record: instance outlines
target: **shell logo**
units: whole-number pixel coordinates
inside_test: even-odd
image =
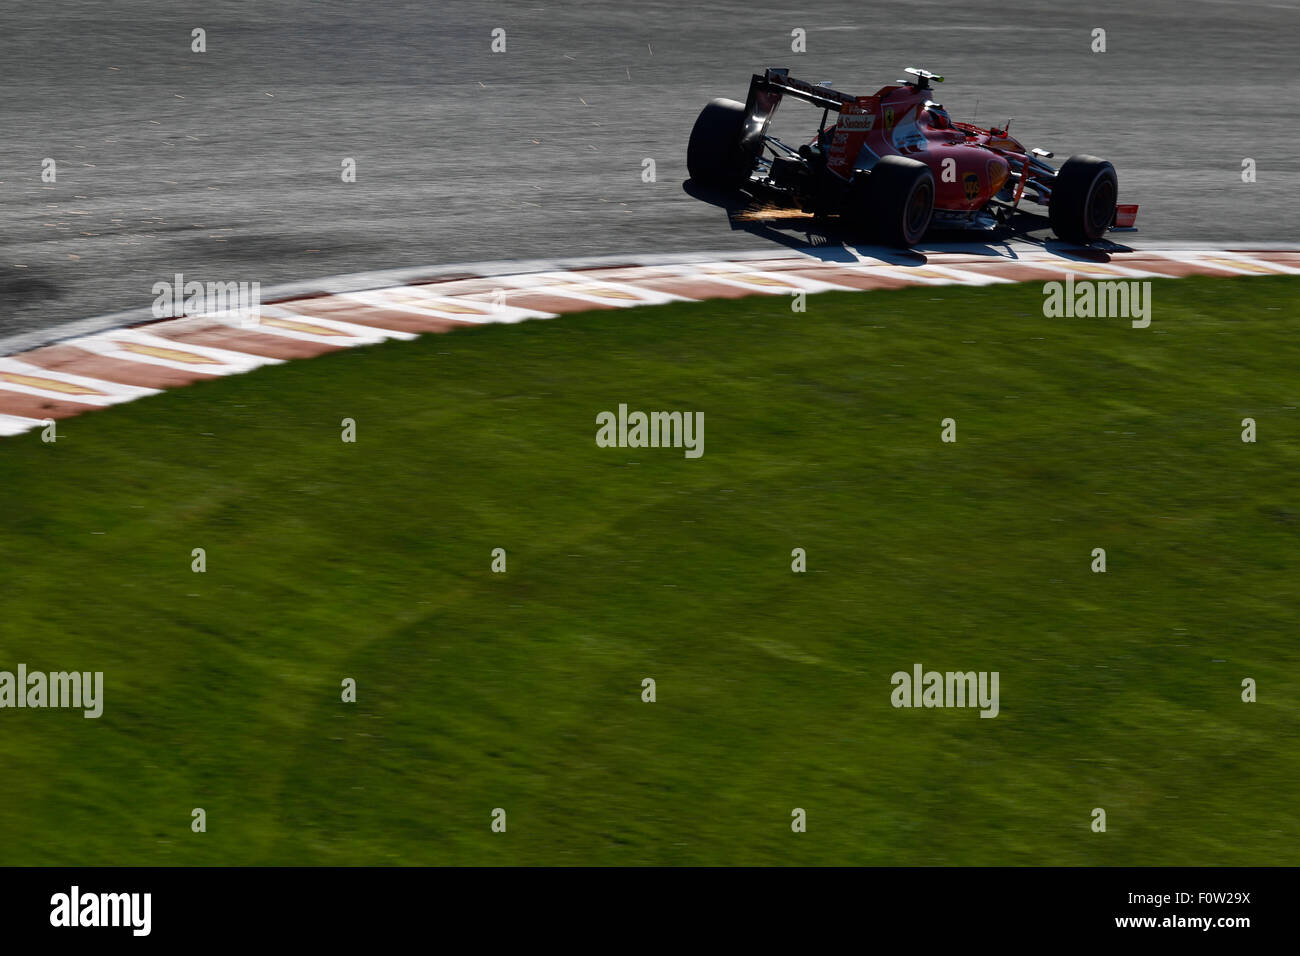
[[[1205,261],[1218,265],[1226,266],[1230,268],[1240,269],[1244,271],[1265,274],[1281,274],[1278,270],[1247,261],[1213,257],[1206,257]]]
[[[795,288],[792,284],[761,274],[752,272],[748,273],[711,269],[702,271],[707,275],[715,275],[752,285],[785,288]]]
[[[262,324],[310,334],[325,336],[336,336],[351,337],[347,333],[334,329],[287,319],[263,316],[261,320]]]
[[[543,284],[544,288],[556,290],[562,294],[567,290],[582,295],[611,299],[631,300],[635,301],[641,299],[638,295],[619,289],[615,289],[589,284],[564,280],[557,280]]]
[[[641,296],[622,290],[591,286],[576,285],[571,288],[583,294],[603,298],[625,300],[639,300]]]
[[[125,342],[115,341],[113,344],[124,351],[187,364],[223,365],[224,363],[193,353],[181,350],[177,350],[131,342]]]
[[[739,280],[754,285],[787,288],[794,288],[789,283],[765,276],[754,274],[744,274],[735,276]]]
[[[490,313],[482,309],[470,307],[456,302],[447,301],[445,302],[441,301],[433,305],[428,307],[444,312],[456,314],[486,315]]]
[[[85,386],[53,379],[49,379],[9,372],[0,372],[0,382],[6,382],[49,391],[72,395],[106,395],[107,393]]]
[[[1086,263],[1072,262],[1069,270],[1080,273],[1108,277],[1118,277],[1124,274],[1102,265],[1095,265]]]

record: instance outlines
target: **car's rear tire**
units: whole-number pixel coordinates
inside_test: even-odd
[[[1049,217],[1052,228],[1058,238],[1080,244],[1088,244],[1102,238],[1114,219],[1118,193],[1117,175],[1111,163],[1098,157],[1081,154],[1070,157],[1057,172],[1049,204]]]
[[[740,144],[745,115],[745,105],[733,100],[721,98],[712,101],[701,111],[693,127],[688,144],[687,159],[688,170],[692,181],[714,188],[732,190],[739,188],[748,178],[754,164],[754,157],[742,151]]]
[[[890,155],[880,158],[862,180],[855,178],[852,190],[852,217],[858,230],[884,244],[900,248],[909,248],[920,242],[928,228],[933,214],[935,187],[934,175],[926,164],[901,156]]]

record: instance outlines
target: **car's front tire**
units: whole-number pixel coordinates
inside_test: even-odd
[[[920,242],[928,228],[933,214],[935,187],[934,175],[926,164],[901,156],[890,155],[880,158],[862,180],[855,178],[852,190],[852,218],[858,230],[887,245],[907,249]]]
[[[1069,158],[1058,171],[1053,183],[1048,213],[1052,229],[1058,238],[1071,242],[1085,245],[1102,238],[1114,219],[1118,193],[1117,175],[1111,163],[1098,157],[1081,154]]]
[[[745,117],[744,104],[728,99],[720,98],[712,101],[701,111],[693,127],[688,144],[687,159],[688,170],[692,181],[714,188],[729,190],[737,189],[747,180],[752,169],[754,158],[742,151],[740,143]]]

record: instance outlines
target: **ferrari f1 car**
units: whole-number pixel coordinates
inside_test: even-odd
[[[918,243],[929,228],[988,229],[1009,221],[1023,201],[1045,207],[1052,229],[1059,238],[1081,244],[1093,243],[1113,227],[1133,227],[1138,206],[1117,204],[1118,182],[1112,163],[1091,155],[1074,155],[1057,169],[1044,161],[1054,155],[1044,149],[1027,149],[1003,128],[956,122],[930,96],[942,77],[921,69],[907,68],[914,80],[897,82],[869,96],[854,96],[791,78],[787,69],[770,69],[752,78],[746,103],[716,98],[701,111],[688,142],[688,168],[692,180],[712,188],[742,189],[817,216],[841,216],[853,231],[904,249]],[[822,120],[811,141],[794,148],[768,132],[774,113],[786,95],[822,109]]]

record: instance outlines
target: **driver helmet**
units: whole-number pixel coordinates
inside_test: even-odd
[[[926,107],[930,117],[930,123],[932,127],[939,129],[952,129],[952,123],[949,115],[942,105],[931,101],[927,101]]]

